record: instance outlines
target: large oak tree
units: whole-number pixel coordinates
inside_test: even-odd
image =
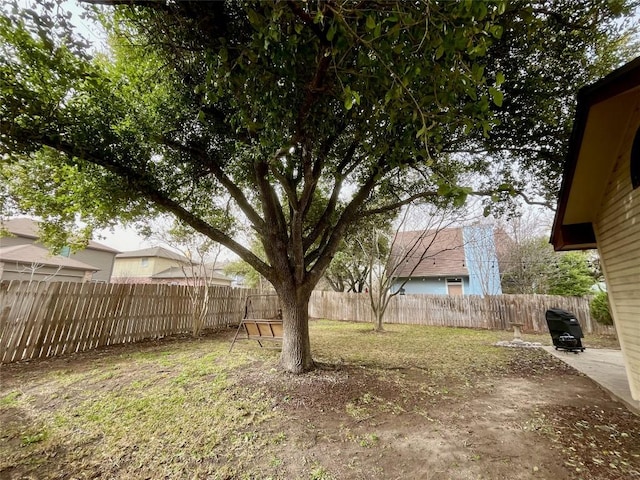
[[[469,171],[487,180],[482,192],[495,197],[514,195],[518,186],[504,149],[523,146],[507,136],[510,123],[520,126],[532,145],[537,141],[556,148],[550,139],[529,134],[545,122],[544,102],[552,102],[558,88],[572,91],[580,85],[557,85],[559,72],[587,71],[598,57],[595,46],[616,35],[614,20],[629,10],[624,2],[586,1],[581,2],[425,1],[177,1],[97,0],[109,6],[100,14],[108,30],[111,52],[97,55],[75,38],[67,17],[54,2],[45,2],[39,11],[4,5],[0,22],[0,146],[3,156],[3,204],[17,203],[19,208],[47,218],[50,225],[64,225],[79,216],[91,226],[108,224],[116,218],[137,219],[155,209],[175,215],[179,220],[238,254],[273,285],[283,306],[284,340],[280,363],[286,371],[301,372],[313,367],[308,330],[308,297],[332,259],[345,232],[358,220],[397,209],[415,200],[455,199],[459,203],[473,190],[459,182]],[[510,77],[527,80],[536,71],[541,95],[528,99],[524,111],[513,99],[525,85],[510,83]],[[238,227],[247,224],[264,246],[265,259],[256,256],[237,239]],[[548,60],[557,44],[571,39],[571,54],[556,63]],[[523,166],[540,171],[545,156],[519,155]],[[505,125],[492,144],[491,129],[499,119]],[[562,104],[563,119],[570,118],[570,104]],[[558,162],[550,160],[548,171],[558,172]],[[494,163],[483,153],[500,152]],[[455,155],[464,149],[472,155]]]

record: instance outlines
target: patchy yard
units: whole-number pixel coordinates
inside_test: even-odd
[[[78,355],[0,367],[0,479],[107,478],[200,478],[363,479],[367,478],[476,479],[640,479],[640,419],[612,400],[589,380],[540,350],[501,349],[491,345],[498,340],[510,338],[510,333],[428,327],[389,326],[387,334],[374,334],[367,325],[331,322],[312,323],[312,342],[319,369],[305,376],[290,376],[274,369],[278,353],[244,341],[236,345],[232,354],[226,354],[234,332],[228,331],[197,339],[171,339],[164,342],[115,347]]]

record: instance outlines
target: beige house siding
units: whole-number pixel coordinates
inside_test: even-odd
[[[182,263],[176,260],[157,257],[134,257],[130,258],[116,258],[114,264],[112,278],[130,278],[149,277],[160,272],[172,267],[180,266]],[[147,259],[146,264],[144,264],[143,259]]]
[[[630,175],[630,151],[635,133],[640,126],[640,112],[637,105],[618,150],[617,161],[609,181],[600,207],[597,213],[594,228],[608,288],[610,300],[617,332],[621,344],[633,398],[640,398],[640,189],[632,190]]]

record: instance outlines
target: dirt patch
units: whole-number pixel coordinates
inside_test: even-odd
[[[591,380],[541,350],[516,351],[500,376],[483,378],[474,384],[460,383],[443,386],[435,383],[427,371],[418,368],[368,369],[349,366],[322,365],[320,369],[305,377],[288,376],[259,364],[239,373],[244,384],[267,389],[274,401],[273,408],[284,412],[281,423],[271,422],[270,427],[274,432],[283,432],[286,439],[269,457],[280,459],[279,478],[302,478],[309,465],[319,467],[318,478],[346,478],[505,479],[551,478],[556,479],[620,479],[637,478],[640,465],[638,446],[640,419],[609,399]],[[604,405],[601,416],[617,423],[624,411],[625,433],[617,429],[617,438],[610,438],[608,429],[591,430],[591,438],[583,437],[581,442],[572,435],[566,436],[561,433],[583,418],[590,418],[594,402]],[[615,456],[626,458],[625,467],[594,468],[595,464],[585,458],[595,449],[605,451],[617,447]],[[630,440],[622,448],[618,443],[624,439]],[[594,445],[585,449],[586,440]]]

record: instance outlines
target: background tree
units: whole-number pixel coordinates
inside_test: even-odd
[[[613,319],[611,313],[607,291],[598,291],[591,300],[590,305],[590,312],[592,317],[597,321],[605,325],[613,325]]]
[[[44,2],[41,13],[4,2],[0,24],[0,138],[6,194],[24,210],[62,226],[80,217],[91,227],[107,225],[117,219],[145,218],[151,209],[170,213],[197,231],[235,252],[272,284],[283,304],[284,338],[280,364],[286,371],[301,372],[313,367],[308,331],[308,301],[312,290],[324,273],[350,225],[361,219],[397,209],[418,199],[450,198],[461,204],[474,189],[459,182],[465,173],[474,172],[487,180],[478,194],[492,195],[494,201],[516,194],[522,185],[507,160],[498,165],[482,157],[445,154],[481,147],[492,153],[505,139],[489,135],[496,113],[503,123],[524,121],[561,92],[573,92],[592,70],[584,67],[600,60],[596,46],[618,40],[617,19],[629,11],[629,3],[591,1],[577,9],[572,2],[539,6],[521,2],[373,2],[355,5],[345,2],[162,2],[98,0],[117,5],[102,16],[112,38],[110,55],[91,57],[85,43],[76,40],[63,10]],[[523,110],[518,102],[505,103],[501,86],[509,75],[525,79],[539,71],[542,82],[532,85],[510,84],[513,96],[521,89],[537,92]],[[264,260],[236,239],[237,222],[247,222],[265,249]],[[536,174],[546,167],[546,157],[527,154],[520,163]],[[552,41],[568,48],[560,63],[549,60],[560,51],[548,47]],[[544,148],[547,137],[535,137],[527,148]],[[549,160],[548,171],[557,172],[559,164]],[[535,122],[547,121],[549,116],[537,115]]]
[[[589,84],[611,72],[614,68],[638,55],[639,47],[637,15],[629,15],[618,23],[605,20],[622,14],[629,9],[637,9],[638,2],[609,2],[605,0],[580,0],[576,2],[549,2],[545,0],[511,0],[500,22],[501,36],[488,47],[486,69],[488,76],[505,76],[500,88],[503,101],[499,104],[490,104],[498,121],[487,137],[469,139],[451,138],[452,145],[444,150],[467,154],[468,161],[481,163],[490,162],[492,174],[484,176],[485,186],[501,180],[517,191],[526,192],[524,198],[531,203],[538,203],[554,209],[574,118],[576,90],[582,86]],[[487,210],[504,211],[505,204],[494,201],[509,194],[503,191],[487,201]]]
[[[503,294],[545,294],[548,290],[548,278],[552,267],[557,260],[557,256],[548,240],[554,212],[545,208],[535,207],[530,207],[519,215],[504,219],[500,222],[495,234],[495,238],[500,270]]]
[[[593,278],[594,282],[598,284],[599,288],[605,281],[605,279],[601,261],[598,250],[585,250],[586,259],[590,273]]]
[[[503,293],[510,294],[545,294],[549,292],[551,276],[555,274],[555,266],[560,256],[553,249],[546,236],[522,239],[518,241],[502,236],[502,246],[498,251]]]
[[[362,248],[370,244],[372,232],[387,232],[392,231],[393,216],[396,212],[371,218],[355,223],[346,234],[331,263],[325,273],[325,279],[334,291],[343,291],[360,293],[364,291],[368,280],[370,269],[370,256],[367,248]],[[379,253],[385,256],[387,252],[384,245],[378,245],[383,250]],[[385,243],[387,250],[389,243]]]
[[[379,332],[384,330],[384,317],[392,298],[404,292],[404,287],[418,267],[424,262],[434,258],[445,250],[433,247],[440,232],[460,220],[462,209],[454,207],[450,204],[443,204],[438,207],[424,208],[415,211],[408,207],[404,209],[396,223],[396,228],[383,228],[372,226],[357,239],[368,267],[367,287],[370,304],[374,320],[374,329]],[[420,217],[419,229],[406,230],[407,225],[416,225],[411,217]],[[411,265],[407,270],[406,265]]]
[[[223,270],[225,275],[239,279],[242,279],[242,286],[249,288],[257,288],[262,290],[262,284],[263,280],[256,270],[251,267],[248,263],[242,260],[233,260],[226,264]]]
[[[240,259],[228,262],[224,268],[225,275],[232,276],[237,276],[243,278],[243,285],[249,288],[256,288],[262,291],[273,288],[266,279],[246,261]],[[260,258],[265,259],[265,254],[261,244],[254,239],[251,243],[251,251]]]
[[[547,235],[528,238],[517,237],[515,238],[507,237],[505,233],[497,236],[502,248],[498,250],[503,292],[513,294],[542,294],[572,296],[581,296],[589,293],[594,284],[598,282],[599,271],[593,268],[593,258],[588,252],[555,252],[549,242]]]
[[[338,251],[335,255],[325,274],[325,278],[327,282],[334,291],[341,292],[353,292],[360,293],[364,291],[368,272],[368,266],[358,243],[352,240],[345,240]]]
[[[595,282],[592,272],[589,268],[588,261],[585,252],[577,252],[560,253],[557,261],[549,276],[549,283],[548,294],[552,295],[575,296],[582,296],[588,294]]]

